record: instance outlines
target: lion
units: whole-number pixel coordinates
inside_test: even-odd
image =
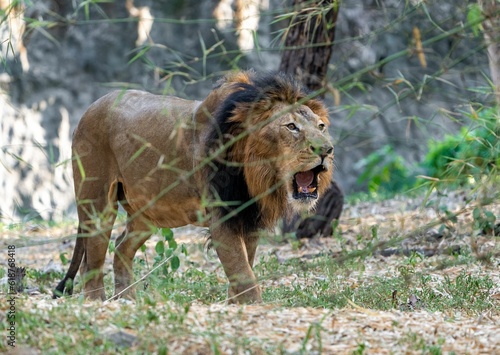
[[[135,253],[158,228],[173,228],[190,224],[209,227],[210,238],[229,281],[228,303],[262,302],[261,289],[252,270],[259,237],[258,231],[272,228],[286,212],[311,210],[320,196],[327,190],[332,180],[334,149],[328,130],[329,122],[327,109],[321,101],[316,99],[293,78],[281,73],[258,74],[252,70],[231,73],[220,79],[204,101],[193,101],[171,96],[163,96],[135,90],[111,92],[91,105],[81,119],[74,133],[72,147],[74,184],[79,222],[75,247],[68,272],[54,290],[54,297],[72,293],[72,283],[80,266],[86,298],[104,300],[103,265],[119,203],[127,213],[126,227],[117,239],[113,263],[115,292],[113,297],[135,298],[132,267]]]

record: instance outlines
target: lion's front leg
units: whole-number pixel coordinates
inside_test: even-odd
[[[221,227],[212,230],[212,239],[219,258],[222,264],[230,283],[228,291],[228,303],[249,303],[262,302],[261,290],[258,284],[250,263],[244,237],[240,235],[235,235]],[[252,264],[255,252],[256,240],[249,248],[252,253]]]

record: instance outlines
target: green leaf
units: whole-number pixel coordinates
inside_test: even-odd
[[[496,218],[494,214],[490,211],[485,211],[485,217],[488,222],[493,223],[495,222]]]
[[[169,239],[168,242],[169,248],[173,249],[174,251],[177,247],[178,246],[176,241],[174,240],[176,239],[171,238],[173,239]]]
[[[68,253],[60,253],[60,259],[63,265],[67,265],[69,261],[66,257],[66,254]]]
[[[161,233],[163,237],[164,237],[166,241],[173,239],[173,233],[171,229],[169,228],[161,228]]]
[[[168,243],[169,247],[170,248],[174,250],[177,248],[177,242],[175,241],[173,231],[169,228],[161,228],[161,233],[162,235]]]
[[[143,244],[140,248],[141,252],[145,253],[143,252],[145,252],[147,248],[145,244]]]
[[[165,246],[163,241],[158,241],[155,247],[155,250],[158,255],[160,255],[164,254],[165,250]]]
[[[473,211],[473,216],[474,220],[479,220],[481,217],[481,211],[480,209],[476,207]]]
[[[171,265],[172,271],[176,271],[180,266],[180,260],[178,256],[174,255],[171,260]]]

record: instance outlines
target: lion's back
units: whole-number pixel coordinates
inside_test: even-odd
[[[199,142],[196,137],[196,130],[190,129],[193,124],[193,113],[199,105],[199,101],[192,101],[169,96],[154,95],[146,92],[135,90],[115,91],[104,96],[91,105],[81,119],[73,138],[73,155],[78,157],[74,162],[74,174],[81,175],[80,170],[83,169],[95,175],[106,176],[107,180],[117,179],[131,186],[145,185],[146,177],[158,174],[156,181],[164,185],[172,183],[178,176],[171,171],[191,171],[195,158],[194,153],[199,150]],[[150,185],[143,188],[151,189]]]
[[[194,111],[199,105],[198,101],[185,100],[177,97],[157,95],[137,90],[128,90],[126,91],[114,91],[97,100],[90,106],[81,119],[75,131],[73,140],[74,148],[78,149],[78,144],[82,141],[89,141],[98,149],[124,152],[129,150],[124,144],[129,146],[146,145],[154,146],[161,150],[165,149],[170,150],[173,145],[181,143],[176,138],[176,133],[181,129],[189,125]]]
[[[189,117],[200,103],[197,101],[181,99],[177,97],[169,96],[155,95],[144,91],[136,90],[128,90],[126,91],[114,91],[104,96],[97,100],[90,106],[81,119],[76,131],[83,130],[88,131],[93,130],[97,133],[101,133],[110,136],[122,133],[124,129],[129,129],[137,133],[144,134],[148,133],[147,127],[156,132],[163,129],[167,131],[173,128],[176,123],[180,125],[180,121],[188,119]]]

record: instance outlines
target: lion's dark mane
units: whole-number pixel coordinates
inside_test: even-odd
[[[238,82],[231,84],[234,90],[222,103],[213,118],[213,123],[206,144],[206,152],[207,156],[213,155],[215,151],[235,137],[244,132],[244,128],[241,121],[232,119],[236,108],[243,105],[248,106],[249,115],[254,110],[258,110],[260,102],[284,102],[293,104],[306,97],[308,93],[296,80],[282,73],[270,73],[262,75],[248,72],[248,83]],[[211,161],[208,175],[209,185],[213,199],[222,202],[222,206],[216,208],[220,218],[228,218],[224,225],[234,231],[247,234],[263,227],[263,218],[258,201],[251,203],[252,197],[249,192],[241,164],[234,164],[235,153],[231,144],[224,152]],[[238,208],[242,209],[235,215],[229,218],[227,216]]]

